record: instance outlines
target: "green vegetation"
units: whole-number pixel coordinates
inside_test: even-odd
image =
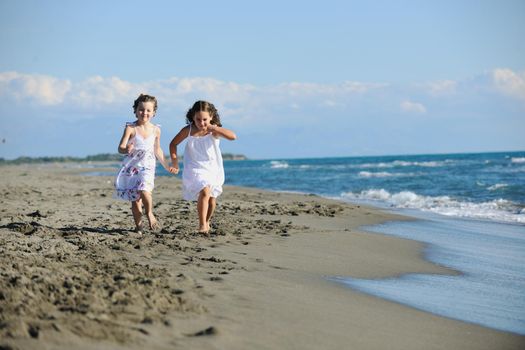
[[[0,165],[32,164],[37,163],[52,163],[83,162],[92,162],[113,161],[120,162],[124,156],[120,154],[115,154],[105,153],[83,157],[19,157],[15,159],[11,160],[5,160],[4,158],[0,158]],[[226,153],[222,155],[224,160],[245,160],[248,158],[244,155],[240,155],[234,154]]]

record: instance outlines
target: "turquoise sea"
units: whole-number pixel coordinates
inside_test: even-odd
[[[492,153],[422,155],[303,159],[281,159],[230,161],[224,161],[227,184],[260,188],[268,190],[315,194],[344,201],[367,204],[419,219],[409,222],[390,222],[362,229],[380,234],[392,235],[425,242],[425,258],[459,271],[459,276],[423,275],[411,274],[389,279],[371,280],[355,279],[350,276],[333,276],[332,280],[344,284],[353,289],[436,314],[501,330],[525,335],[525,152],[500,152]],[[157,176],[169,175],[159,168]]]

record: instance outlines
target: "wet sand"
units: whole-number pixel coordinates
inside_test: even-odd
[[[195,204],[181,200],[181,182],[173,177],[157,177],[154,195],[154,212],[163,225],[162,232],[147,232],[141,236],[134,232],[129,203],[112,199],[112,177],[84,176],[85,168],[57,165],[0,166],[0,204],[0,349],[386,349],[522,349],[525,344],[525,337],[444,318],[356,292],[327,279],[332,276],[378,278],[410,273],[457,273],[424,261],[420,243],[359,231],[358,227],[388,220],[406,220],[370,207],[342,203],[313,196],[277,193],[227,186],[219,201],[211,235],[207,237],[195,233],[197,220]]]

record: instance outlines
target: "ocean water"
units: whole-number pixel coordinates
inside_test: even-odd
[[[346,276],[334,276],[333,279],[353,289],[436,314],[497,329],[525,335],[525,152],[503,152],[495,153],[424,155],[310,159],[289,159],[224,161],[227,184],[261,188],[269,190],[309,193],[350,202],[367,204],[419,218],[410,222],[392,222],[364,228],[368,231],[416,240],[426,244],[425,257],[431,261],[459,271],[461,275],[453,276],[410,274],[394,278],[374,280],[356,279]],[[163,169],[158,169],[158,175],[168,175]]]
[[[258,160],[248,161],[225,161],[226,183],[231,184],[281,191],[289,191],[315,194],[348,201],[366,203],[385,208],[409,208],[454,217],[465,217],[512,223],[525,223],[525,152],[508,152],[504,153],[458,154],[343,158]]]
[[[392,222],[363,228],[368,231],[416,240],[426,244],[425,258],[440,265],[449,267],[461,273],[457,276],[418,274],[407,274],[397,278],[379,279],[356,279],[346,276],[336,276],[332,280],[340,282],[356,290],[439,315],[509,332],[525,335],[525,227],[517,224],[507,224],[467,219],[458,219],[431,214],[421,216],[412,212],[412,216],[419,216],[421,220],[408,222]]]

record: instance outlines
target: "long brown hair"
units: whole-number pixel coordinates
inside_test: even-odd
[[[200,100],[195,102],[193,106],[187,111],[186,118],[187,124],[192,124],[195,113],[200,112],[208,112],[211,117],[211,124],[216,125],[220,127],[222,126],[219,114],[217,110],[213,104],[206,101]]]

